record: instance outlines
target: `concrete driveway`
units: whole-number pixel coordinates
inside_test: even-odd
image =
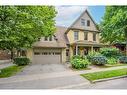
[[[31,64],[29,65],[25,68],[24,69],[21,73],[18,74],[21,75],[26,75],[35,74],[39,74],[50,73],[59,72],[70,71],[70,70],[66,65],[62,64],[57,64],[53,63],[55,64]]]
[[[80,76],[76,73],[71,70],[66,66],[62,64],[32,64],[24,68],[24,70],[15,76],[7,78],[0,79],[0,89],[56,89],[69,88],[74,87],[78,85],[79,86],[87,84],[90,84],[89,81],[85,80],[84,78]]]

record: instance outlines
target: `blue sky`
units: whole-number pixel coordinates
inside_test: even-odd
[[[69,6],[65,5],[67,6],[56,6],[56,9],[58,13],[55,19],[56,21],[56,25],[59,26],[63,26],[67,27],[71,25],[80,15],[83,11],[87,9],[90,13],[96,23],[100,23],[102,17],[103,17],[105,9],[105,6]]]

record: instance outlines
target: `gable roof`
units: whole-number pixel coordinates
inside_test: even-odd
[[[96,30],[94,30],[94,32],[99,32],[99,30],[97,29],[96,24],[94,20],[88,11],[87,8],[84,12],[82,12],[82,14],[73,22],[72,25],[67,29],[66,34],[70,29],[79,29],[79,30],[86,30],[86,31],[89,31],[89,30],[86,29],[80,29],[81,28],[73,27],[77,23],[78,20],[80,20],[81,17],[86,13],[88,14],[89,17],[89,16],[93,23],[93,22],[96,28]],[[91,30],[90,31],[91,31]]]
[[[87,9],[74,21],[76,22],[72,23],[73,24],[69,27],[71,27],[83,16],[86,12],[88,15],[95,25],[96,25],[96,24],[92,17],[88,11]]]
[[[54,36],[55,36],[57,40],[55,41],[38,41],[33,44],[33,47],[42,47],[49,48],[47,47],[56,48],[63,48],[68,47],[65,45],[69,43],[69,42],[66,36],[68,35],[65,35],[65,31],[68,29],[65,27],[58,26],[57,25],[56,30],[54,34]]]

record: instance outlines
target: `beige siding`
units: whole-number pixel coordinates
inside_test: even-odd
[[[73,55],[73,48],[71,47],[69,48],[70,54],[69,53],[70,57],[70,59]]]
[[[97,29],[94,23],[87,13],[88,12],[85,12],[72,26],[72,27],[80,29],[84,29],[89,30],[97,31]],[[90,26],[85,25],[84,27],[81,23],[81,19],[85,19],[85,21],[90,20]]]
[[[33,59],[33,49],[28,49],[27,52],[27,56],[31,61],[32,63]]]
[[[66,49],[62,49],[62,57],[61,55],[62,59],[61,57],[62,61],[61,59],[62,63],[65,63],[66,61]]]
[[[88,32],[88,41],[93,41],[93,33],[95,32],[92,32],[88,31],[90,32],[86,31],[82,31],[78,30],[79,32],[79,40],[84,40],[84,32]],[[68,39],[70,43],[70,44],[75,42],[74,37],[74,31],[76,30],[70,30],[67,35]],[[97,33],[96,38],[96,42],[99,43],[99,33]]]

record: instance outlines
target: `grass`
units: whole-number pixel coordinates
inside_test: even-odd
[[[85,74],[82,74],[80,75],[87,79],[91,81],[94,81],[95,80],[108,78],[120,76],[127,75],[127,68],[123,68],[123,69],[112,70],[106,71],[97,72]]]
[[[13,65],[15,66],[11,66],[6,68],[1,69],[0,76],[0,78],[10,77],[10,76],[14,75],[18,72],[21,71],[24,66],[19,66]]]

